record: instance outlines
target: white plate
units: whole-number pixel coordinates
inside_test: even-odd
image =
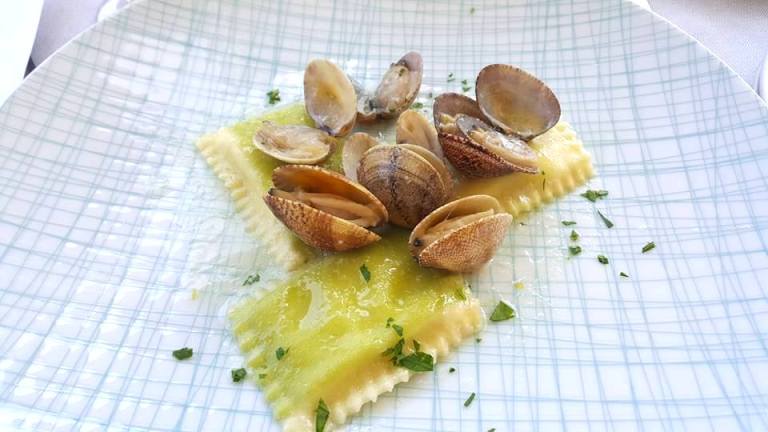
[[[768,430],[768,338],[768,259],[768,113],[751,89],[699,45],[654,16],[630,4],[612,1],[450,3],[429,1],[360,2],[355,0],[271,2],[156,0],[139,3],[89,31],[36,70],[0,112],[0,429],[81,430],[279,430],[256,387],[249,383],[233,384],[228,374],[243,361],[232,344],[223,315],[224,303],[242,292],[241,281],[253,272],[275,275],[256,242],[245,235],[227,194],[192,146],[196,137],[265,109],[267,89],[279,88],[284,101],[300,99],[302,70],[310,57],[330,57],[356,77],[371,85],[389,63],[411,48],[424,53],[426,91],[455,90],[488,62],[518,63],[545,79],[559,95],[565,117],[580,133],[600,174],[590,183],[611,193],[597,204],[616,224],[605,229],[591,204],[575,193],[537,213],[515,229],[500,256],[472,284],[487,303],[500,296],[518,304],[520,319],[486,328],[480,343],[469,342],[431,374],[421,375],[353,418],[347,430],[624,430]],[[567,260],[568,228],[558,226],[561,219],[576,219],[584,254]],[[171,350],[187,345],[197,352],[191,361],[175,362]],[[468,409],[461,404],[472,391],[479,396]],[[651,253],[640,253],[648,240],[658,245]],[[607,267],[596,262],[598,252],[610,257]],[[525,289],[513,289],[513,281],[523,278]],[[449,72],[460,79],[447,84]]]

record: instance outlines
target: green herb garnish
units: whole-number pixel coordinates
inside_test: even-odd
[[[470,15],[473,15],[474,14],[476,10],[475,7],[471,7],[469,11]]]
[[[320,399],[317,406],[316,411],[315,428],[315,432],[323,432],[325,428],[327,421],[329,417],[329,411],[327,406],[324,401]]]
[[[561,225],[568,226],[569,226],[577,224],[577,222],[575,221],[568,220],[564,220],[560,222],[563,224]]]
[[[388,328],[392,326],[390,325],[394,322],[394,318],[390,317],[389,317],[386,322],[386,328]]]
[[[570,255],[570,256],[574,256],[578,255],[582,252],[582,248],[581,247],[577,245],[578,246],[569,246],[568,248]]]
[[[274,105],[276,103],[281,101],[279,89],[275,89],[268,91],[266,94],[268,98],[268,102],[270,105]]]
[[[396,344],[383,352],[382,355],[386,356],[390,356],[392,361],[395,366],[399,360],[402,356],[402,352],[405,342],[404,338],[400,338]]]
[[[425,105],[421,102],[414,102],[411,106],[412,109],[422,109],[424,106]]]
[[[423,352],[415,352],[403,357],[398,360],[397,365],[415,372],[426,372],[434,370],[434,360],[431,355]]]
[[[259,379],[263,379],[267,377],[267,374],[265,373],[260,373],[258,376]]]
[[[192,357],[193,355],[193,351],[191,348],[185,347],[180,349],[173,351],[172,355],[178,360],[184,360]]]
[[[282,348],[284,347],[279,347],[275,352],[277,360],[281,360],[288,352],[290,348],[286,349]]]
[[[391,326],[392,328],[398,336],[402,337],[403,335],[403,330],[402,326],[393,323]]]
[[[602,264],[608,264],[609,262],[607,257],[601,254],[597,256],[597,260]]]
[[[254,274],[256,275],[249,275],[244,282],[242,286],[248,286],[260,280],[260,275],[258,274]]]
[[[656,247],[655,243],[653,242],[648,242],[642,249],[642,253],[646,253],[650,251]]]
[[[453,367],[449,368],[449,373],[453,373],[457,370]]]
[[[611,228],[614,226],[614,223],[605,216],[598,210],[597,212],[606,226],[606,227],[610,229]]]
[[[496,432],[496,428],[491,428],[490,430],[489,428],[487,432]]]
[[[619,275],[623,277],[628,278],[629,276],[628,274],[622,271],[622,272],[619,273]]]
[[[478,343],[482,342],[482,338],[477,338],[476,337],[475,342]]]
[[[232,369],[231,371],[231,375],[233,382],[237,383],[244,379],[246,377],[247,373],[246,369],[242,368],[238,368],[240,369]]]
[[[359,269],[362,276],[366,282],[369,282],[371,278],[371,274],[366,265],[367,264],[362,264]]]
[[[572,230],[570,234],[570,240],[573,241],[577,241],[579,238],[580,237],[578,233],[574,230]]]
[[[462,288],[457,288],[455,291],[456,297],[462,300],[467,300],[467,298]]]
[[[495,322],[509,320],[507,319],[515,318],[516,314],[514,307],[503,301],[500,301],[493,311],[491,315],[490,320]]]
[[[455,80],[454,74],[453,73],[449,73],[447,78],[447,82],[451,82]]]
[[[414,350],[415,351],[417,352],[420,351],[420,343],[416,340],[415,339],[412,341]]]
[[[469,407],[470,405],[473,401],[476,395],[475,392],[472,392],[469,397],[465,400],[464,405],[464,407]]]
[[[462,86],[462,90],[463,92],[467,92],[473,87],[468,84],[468,80],[466,79],[465,79],[461,81]]]
[[[590,189],[580,195],[584,197],[593,203],[604,198],[608,195],[608,191],[604,190],[592,190]]]

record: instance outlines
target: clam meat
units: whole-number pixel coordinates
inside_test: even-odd
[[[301,125],[278,125],[266,120],[255,133],[253,139],[254,146],[267,155],[284,162],[295,164],[316,164],[326,159],[333,149],[335,140],[327,133],[321,130]]]

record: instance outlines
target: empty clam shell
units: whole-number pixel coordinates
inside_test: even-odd
[[[367,229],[384,224],[387,220],[387,211],[380,201],[363,187],[334,172],[310,165],[285,165],[274,170],[272,178],[274,186],[264,198],[267,205],[275,216],[308,245],[329,251],[343,251],[364,246],[380,239],[377,234]]]
[[[277,125],[271,122],[265,122],[255,133],[253,139],[254,146],[261,151],[274,158],[284,162],[296,164],[316,164],[325,159],[332,151],[334,140],[329,134],[323,131],[306,126],[298,125]]]
[[[412,227],[433,210],[448,200],[449,188],[444,182],[444,172],[434,164],[443,164],[436,158],[424,157],[420,152],[434,156],[425,149],[415,146],[415,150],[406,145],[378,145],[365,152],[358,168],[358,178],[361,184],[370,190],[387,208],[390,220],[393,224],[408,228]]]
[[[417,145],[427,149],[442,159],[442,150],[439,143],[436,129],[423,115],[413,110],[405,110],[398,118],[396,125],[396,143],[407,143]]]
[[[453,201],[433,211],[414,228],[409,239],[409,249],[421,266],[443,269],[454,272],[471,272],[477,270],[491,259],[504,239],[507,230],[513,218],[502,210],[500,205],[495,198],[485,195],[473,195]]]
[[[372,147],[379,144],[378,140],[366,133],[361,132],[357,132],[348,137],[345,142],[342,152],[342,166],[346,177],[357,183],[357,169],[364,153]]]
[[[327,131],[330,135],[341,136],[348,134],[354,125],[357,114],[357,99],[354,87],[345,73],[333,63],[327,60],[316,59],[310,62],[305,70],[304,79],[304,88],[305,106],[308,114],[314,121],[317,128]]]
[[[360,120],[366,121],[378,118],[391,118],[398,115],[409,107],[415,99],[421,86],[423,70],[423,63],[421,55],[416,52],[408,52],[401,59],[391,65],[382,78],[373,95],[359,98],[357,106]]]
[[[527,141],[547,131],[558,122],[561,112],[559,101],[550,88],[540,80],[531,74],[515,66],[500,64],[492,64],[483,68],[478,75],[476,83],[476,98],[481,110],[493,125],[501,129],[506,133],[518,136]]]

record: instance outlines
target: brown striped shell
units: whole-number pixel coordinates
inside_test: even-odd
[[[433,210],[447,201],[452,191],[452,180],[446,166],[434,154],[420,147],[406,144],[400,145],[382,144],[369,149],[363,156],[358,167],[357,175],[360,183],[373,193],[385,206],[389,214],[390,222],[396,225],[409,228],[414,226]]]
[[[501,244],[512,221],[512,216],[506,213],[495,198],[485,195],[473,195],[450,202],[436,209],[415,226],[409,238],[409,248],[411,253],[422,266],[442,269],[454,272],[474,272],[491,259]]]
[[[308,245],[327,251],[343,251],[361,247],[379,240],[380,236],[368,229],[385,224],[388,218],[386,209],[376,197],[363,187],[332,171],[309,165],[285,165],[274,170],[272,177],[274,185],[264,197],[265,202],[275,216]]]

